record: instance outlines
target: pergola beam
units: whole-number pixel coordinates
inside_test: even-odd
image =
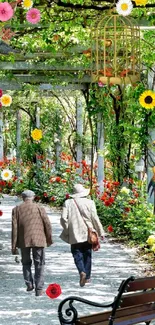
[[[74,83],[90,83],[91,81],[91,77],[87,75],[85,75],[79,79],[78,74],[79,73],[68,76],[60,75],[55,78],[55,74],[54,73],[50,76],[46,75],[42,75],[38,74],[37,75],[23,74],[13,74],[13,80],[11,80],[7,78],[3,78],[3,83],[7,82],[7,83],[16,81],[16,83],[29,83],[33,84],[48,83],[55,83],[55,81],[59,82]]]
[[[88,87],[87,86],[86,84],[77,84],[59,85],[55,85],[43,83],[39,85],[34,86],[36,87],[36,91],[42,91],[59,90],[84,90]],[[23,88],[23,84],[19,82],[20,83],[14,82],[6,82],[0,81],[0,89],[7,90],[22,90]]]
[[[0,70],[4,70],[25,71],[33,71],[31,70],[38,71],[60,71],[72,71],[70,72],[86,71],[91,70],[91,68],[87,68],[83,66],[78,66],[66,65],[64,62],[64,66],[62,62],[61,61],[61,65],[55,65],[47,64],[40,62],[35,63],[33,62],[22,62],[20,61],[12,63],[12,62],[1,61],[0,64]]]

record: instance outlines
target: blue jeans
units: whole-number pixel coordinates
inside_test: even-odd
[[[35,288],[36,290],[40,290],[43,289],[44,281],[44,275],[45,255],[45,249],[41,247],[37,247],[29,248],[31,247],[27,247],[25,248],[21,248],[21,255],[22,259],[21,260],[23,267],[23,275],[25,282],[26,286],[29,287],[33,286],[33,279],[31,267],[32,263],[31,254],[31,249],[34,263],[35,272],[34,276]]]
[[[86,279],[90,279],[91,273],[92,252],[92,245],[87,242],[83,242],[83,243],[72,244],[71,247],[71,252],[73,256],[74,260],[74,262],[78,270],[79,274],[82,272],[86,273]]]

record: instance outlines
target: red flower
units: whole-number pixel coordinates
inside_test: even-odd
[[[70,196],[67,192],[66,197],[66,199],[69,199]]]
[[[118,186],[120,185],[120,182],[116,181],[115,182],[114,180],[113,185]]]
[[[113,228],[112,225],[109,225],[107,229],[109,232],[113,232]]]
[[[110,197],[109,200],[110,203],[112,204],[114,201],[114,197]]]
[[[43,194],[44,197],[48,197],[47,193],[45,191]]]
[[[53,195],[50,199],[50,201],[55,201],[56,199]]]
[[[82,160],[81,162],[83,166],[83,167],[87,167],[87,164],[85,160]]]
[[[130,210],[130,207],[126,207],[123,209],[127,212],[131,211]]]
[[[139,195],[135,190],[134,195],[136,198],[140,196]]]
[[[0,211],[0,216],[4,215],[3,214],[3,211],[1,209]]]
[[[105,207],[106,206],[110,206],[111,204],[112,203],[108,200],[104,202]]]
[[[12,187],[12,182],[8,182],[8,187]]]
[[[55,178],[56,183],[57,182],[60,182],[61,180],[61,176],[60,178],[59,176]]]
[[[51,284],[47,287],[46,292],[46,293],[48,296],[49,297],[52,299],[54,299],[58,297],[62,292],[61,288],[59,284],[53,283],[55,284]]]
[[[0,89],[0,97],[2,97],[3,93],[2,89]]]

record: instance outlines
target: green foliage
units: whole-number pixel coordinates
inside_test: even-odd
[[[149,205],[146,199],[143,195],[141,187],[132,187],[132,189],[128,189],[127,188],[128,192],[123,192],[123,189],[118,191],[113,202],[110,205],[106,205],[108,201],[107,199],[104,199],[104,193],[102,199],[96,199],[97,210],[103,225],[105,229],[108,229],[108,226],[111,225],[113,229],[112,235],[116,237],[123,238],[131,242],[138,244],[146,243],[147,238],[155,231],[155,216],[153,213],[153,208],[151,204]]]

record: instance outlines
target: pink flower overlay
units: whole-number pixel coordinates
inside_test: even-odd
[[[14,12],[11,6],[8,2],[4,2],[2,3],[1,1],[0,6],[0,21],[7,21],[13,17]]]
[[[40,21],[41,15],[39,10],[35,8],[33,8],[29,10],[28,11],[26,15],[26,17],[27,21],[31,23],[32,24],[36,24]]]

